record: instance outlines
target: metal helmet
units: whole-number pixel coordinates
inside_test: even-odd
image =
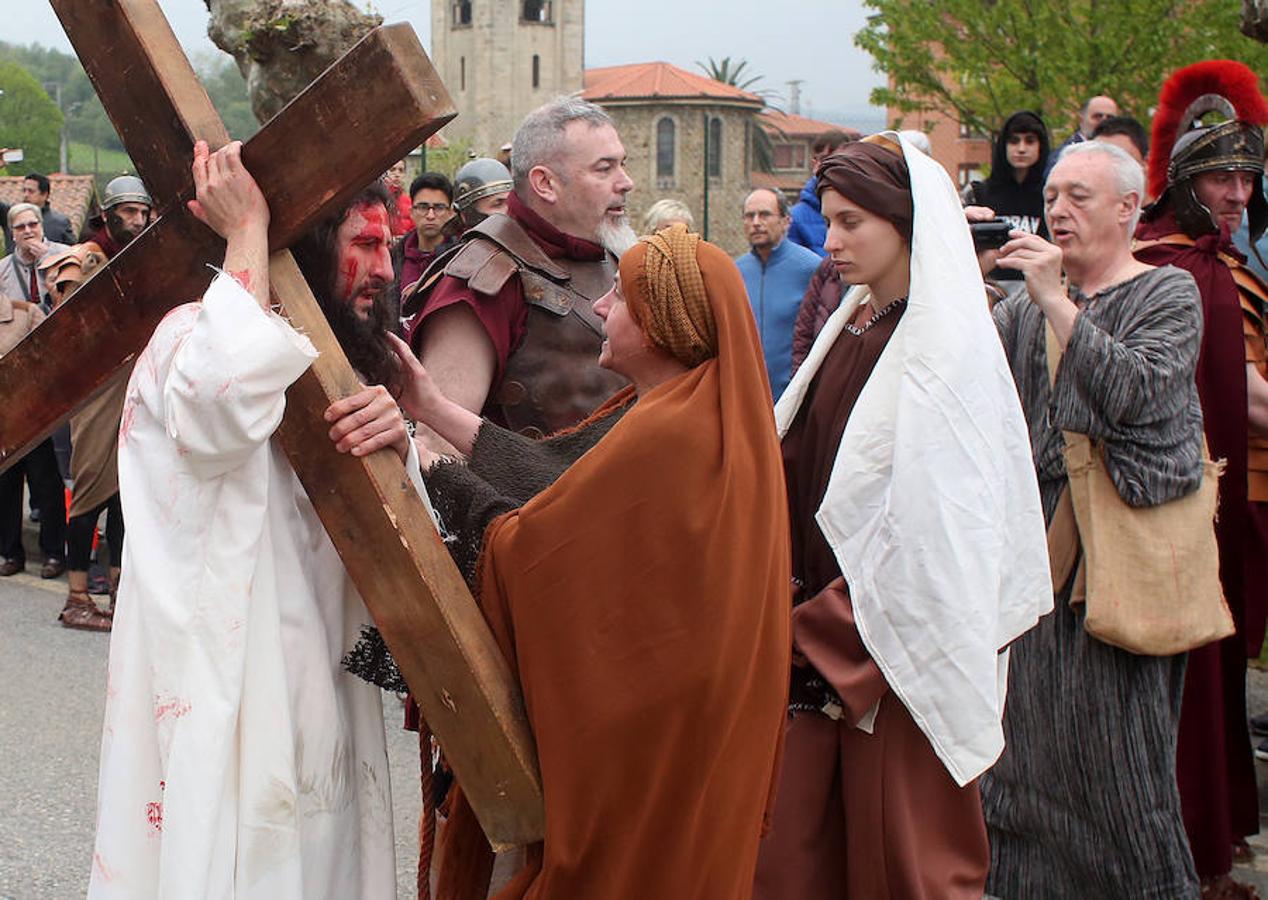
[[[1218,232],[1219,225],[1209,209],[1197,197],[1194,186],[1195,176],[1212,171],[1245,171],[1253,174],[1255,182],[1247,209],[1252,244],[1268,227],[1268,204],[1263,195],[1264,138],[1261,126],[1268,122],[1268,104],[1260,93],[1256,74],[1241,63],[1225,60],[1211,60],[1178,70],[1164,85],[1155,117],[1149,171],[1150,188],[1158,199],[1146,214],[1151,218],[1167,207],[1174,210],[1178,224],[1191,237]],[[1217,112],[1225,121],[1203,127],[1202,116]]]
[[[508,192],[512,189],[512,181],[510,172],[502,163],[490,158],[476,158],[463,165],[456,174],[454,181],[454,205],[459,213],[463,213],[477,201],[483,198],[497,193]]]
[[[143,204],[152,208],[153,202],[141,179],[132,175],[122,175],[111,180],[106,186],[101,205],[103,210],[108,210],[117,205],[130,202]]]

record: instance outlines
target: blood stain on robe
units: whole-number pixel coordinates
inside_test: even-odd
[[[189,702],[181,698],[173,696],[156,697],[154,715],[156,723],[169,719],[179,719],[188,713],[191,707]]]
[[[163,805],[161,801],[147,803],[145,806],[146,819],[154,832],[159,833],[162,831],[163,818]]]

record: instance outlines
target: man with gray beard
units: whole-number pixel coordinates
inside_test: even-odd
[[[434,261],[412,295],[403,298],[410,344],[442,392],[465,408],[527,435],[537,437],[575,425],[620,388],[625,380],[596,364],[603,339],[601,322],[590,306],[613,286],[616,258],[636,240],[625,214],[626,195],[635,185],[625,170],[626,153],[611,118],[598,106],[574,97],[558,97],[528,115],[514,137],[511,153],[513,184],[505,215],[491,216],[465,233],[460,244]],[[425,431],[422,439],[432,450],[451,451],[443,440]]]

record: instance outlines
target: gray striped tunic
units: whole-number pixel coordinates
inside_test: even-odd
[[[1083,630],[1083,607],[1070,608],[1068,589],[1056,598],[1055,610],[1012,646],[1003,756],[980,783],[993,854],[988,892],[1005,900],[1037,898],[1189,898],[1199,892],[1182,820],[1175,775],[1176,744],[1185,657],[1138,657],[1093,639]],[[1084,301],[1053,390],[1049,390],[1044,318],[1025,293],[1000,302],[994,313],[1025,410],[1045,512],[1050,519],[1066,479],[1060,430],[1078,431],[1104,442],[1108,470],[1122,497],[1133,506],[1155,505],[1192,492],[1201,481],[1201,413],[1194,379],[1201,329],[1199,295],[1192,277],[1177,268],[1163,267],[1143,273]]]

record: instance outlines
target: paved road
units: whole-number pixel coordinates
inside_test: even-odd
[[[108,643],[107,635],[67,630],[55,622],[67,592],[64,578],[50,583],[28,574],[0,579],[0,826],[0,900],[67,900],[85,896],[93,843],[97,773]],[[401,704],[394,696],[384,696],[396,820],[399,897],[413,897],[415,881],[417,818],[419,805],[417,736],[400,730]]]
[[[67,590],[63,579],[48,583],[28,574],[0,580],[0,751],[0,900],[67,900],[85,895],[93,842],[97,769],[108,641],[104,635],[66,630],[55,622]],[[400,701],[388,694],[384,697],[396,823],[399,897],[414,896],[418,807],[417,746],[415,736],[400,729]],[[1268,827],[1263,837],[1251,839],[1259,855],[1252,868],[1238,869],[1237,877],[1255,883],[1268,898]],[[1251,671],[1251,707],[1255,712],[1268,710],[1268,673]],[[1268,768],[1260,762],[1261,808],[1268,810]]]

